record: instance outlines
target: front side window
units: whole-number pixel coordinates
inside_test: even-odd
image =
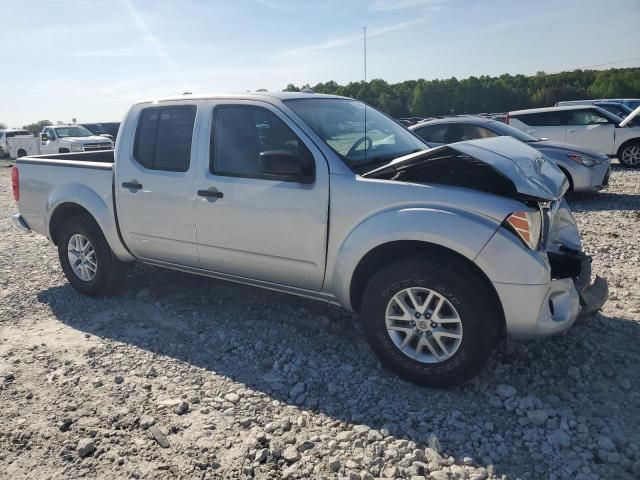
[[[608,119],[597,112],[597,111],[589,109],[582,109],[580,110],[574,110],[567,112],[568,116],[567,120],[567,124],[570,125],[578,126],[595,125],[604,120],[608,123]]]
[[[217,175],[235,176],[251,178],[275,179],[266,172],[261,162],[261,154],[269,152],[280,152],[294,156],[299,159],[306,174],[312,177],[315,166],[313,155],[292,130],[279,118],[275,114],[264,108],[249,106],[219,106],[214,109],[214,119],[212,127],[210,151],[210,171]]]
[[[497,134],[490,130],[484,127],[476,125],[466,124],[464,130],[463,140],[468,140],[479,139],[490,138],[498,136]]]
[[[44,132],[50,140],[51,139],[55,139],[55,135],[54,134],[53,129],[49,128],[46,128]]]
[[[144,109],[141,113],[138,123],[134,147],[134,157],[136,161],[146,168],[156,170],[184,172],[189,169],[193,132],[196,113],[196,106],[176,106],[174,107],[153,107]]]

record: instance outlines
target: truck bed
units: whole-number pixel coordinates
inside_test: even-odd
[[[16,161],[20,182],[20,198],[18,202],[21,214],[31,229],[48,237],[47,221],[52,212],[63,198],[76,198],[79,204],[100,204],[109,215],[105,215],[103,228],[115,227],[114,219],[112,193],[114,151],[106,151],[70,153],[21,157]]]
[[[47,160],[63,160],[79,162],[88,162],[114,164],[114,150],[99,150],[101,151],[89,152],[65,153],[42,155],[25,156],[20,159],[21,162],[32,159],[40,161]],[[58,162],[51,162],[54,165]]]

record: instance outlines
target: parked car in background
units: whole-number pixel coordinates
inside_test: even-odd
[[[85,123],[79,124],[91,132],[95,135],[103,136],[110,139],[115,143],[120,125],[120,122],[104,122],[100,123]]]
[[[610,156],[616,156],[622,165],[629,167],[640,167],[640,127],[631,126],[630,122],[640,113],[640,107],[637,108],[623,120],[607,111],[595,106],[587,105],[566,106],[532,109],[509,112],[507,119],[508,124],[533,136],[571,144],[598,151]]]
[[[575,103],[568,101],[558,102],[556,106],[588,105],[591,105],[599,107],[623,119],[633,112],[634,109],[622,103],[614,101],[592,100],[582,100]],[[640,119],[636,118],[629,124],[636,127],[640,123]]]
[[[557,102],[555,106],[561,106],[584,105],[592,105],[596,102],[603,102],[610,103],[610,102],[623,104],[632,110],[637,109],[640,105],[640,99],[634,98],[630,98],[624,99],[619,98],[615,99],[605,99],[587,100],[583,100],[563,101]]]
[[[10,156],[10,151],[8,139],[16,137],[33,137],[33,134],[27,130],[21,129],[4,129],[0,131],[0,158],[7,156]]]
[[[548,141],[539,139],[501,122],[486,118],[471,116],[459,116],[419,123],[408,128],[421,137],[431,146],[437,146],[461,141],[500,136],[509,136],[528,144],[548,157],[563,171],[569,180],[572,190],[578,192],[595,192],[600,190],[608,184],[610,169],[610,161],[608,156],[602,153],[567,144]]]
[[[40,136],[40,153],[45,154],[79,152],[113,149],[113,143],[110,139],[100,136],[92,134],[89,130],[82,126],[73,124],[74,125],[58,125],[45,127]]]
[[[117,285],[123,262],[141,262],[277,290],[334,303],[360,313],[366,338],[383,363],[404,377],[428,385],[458,384],[476,375],[484,366],[500,337],[506,333],[520,339],[542,337],[569,329],[579,314],[585,315],[601,307],[607,296],[606,282],[599,278],[590,287],[591,263],[581,250],[579,231],[563,196],[569,183],[560,170],[534,149],[514,139],[503,137],[470,141],[431,149],[418,137],[376,109],[355,100],[336,96],[286,92],[221,96],[183,96],[139,102],[131,107],[123,124],[115,151],[19,158],[13,171],[13,189],[20,213],[13,216],[17,227],[46,235],[57,247],[62,268],[71,285],[87,295],[102,294]]]

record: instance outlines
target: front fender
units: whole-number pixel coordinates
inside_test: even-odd
[[[50,222],[57,208],[64,204],[72,203],[78,205],[88,211],[95,220],[103,233],[107,242],[114,253],[120,260],[132,260],[133,258],[122,243],[118,234],[111,198],[110,190],[108,195],[101,196],[89,187],[81,183],[75,182],[69,182],[55,189],[50,195],[47,201],[45,224],[47,227],[47,235],[50,240],[55,241],[51,237],[51,227]]]
[[[473,261],[498,228],[499,224],[495,220],[467,211],[420,207],[379,212],[358,224],[347,236],[337,252],[331,282],[326,289],[335,295],[341,305],[348,309],[352,309],[350,299],[350,286],[353,275],[358,264],[368,252],[379,246],[396,241],[419,241],[447,248]]]

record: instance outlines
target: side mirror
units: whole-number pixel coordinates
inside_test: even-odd
[[[297,155],[286,150],[273,150],[261,152],[259,156],[259,165],[261,173],[271,176],[281,177],[286,181],[291,181],[301,183],[312,183],[313,177],[306,172],[301,160]]]
[[[49,138],[47,134],[45,133],[41,133],[40,136],[42,141],[44,142],[49,140]]]

